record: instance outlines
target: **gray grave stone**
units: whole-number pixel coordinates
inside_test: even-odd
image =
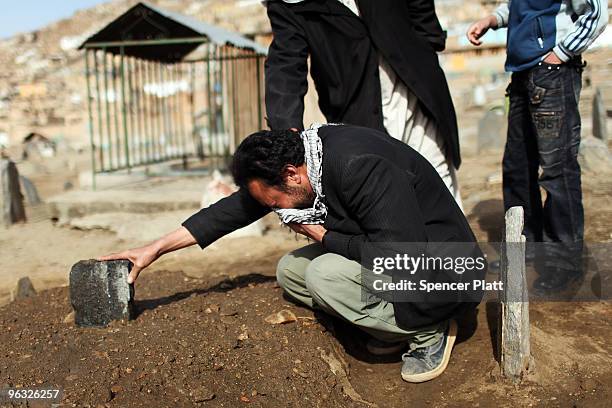
[[[479,122],[478,127],[478,150],[479,152],[486,149],[501,149],[504,145],[506,138],[506,117],[503,108],[495,108],[487,111]]]
[[[41,203],[41,199],[35,186],[30,179],[24,176],[19,176],[22,186],[25,191],[27,199],[28,204],[33,206]]]
[[[26,217],[24,203],[24,197],[21,191],[18,172],[14,162],[6,159],[0,159],[0,208],[2,212],[2,221],[6,227],[18,222],[26,222]]]
[[[504,243],[502,250],[501,278],[504,286],[501,302],[500,327],[498,341],[502,374],[517,384],[529,370],[531,361],[530,346],[529,303],[526,279],[525,254],[525,238],[522,234],[524,223],[524,212],[522,207],[511,207],[505,214],[505,230]]]
[[[32,283],[28,277],[23,277],[18,280],[15,296],[15,299],[19,299],[36,296],[36,292],[34,288]]]
[[[593,97],[592,128],[593,136],[598,139],[607,142],[608,138],[607,125],[607,113],[601,92],[601,89],[598,88],[595,93]]]
[[[610,153],[606,143],[599,139],[592,137],[586,137],[582,139],[579,150],[579,157],[578,157],[581,168],[585,171],[599,174],[612,172],[612,156]]]
[[[70,299],[75,312],[75,322],[78,326],[95,327],[104,327],[114,320],[130,319],[134,317],[133,309],[134,287],[126,282],[131,266],[128,260],[104,261],[87,260],[76,263],[70,271]]]

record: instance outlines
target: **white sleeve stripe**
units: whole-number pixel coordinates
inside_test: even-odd
[[[580,50],[588,46],[592,40],[593,35],[595,34],[598,26],[598,21],[601,15],[601,3],[598,1],[595,2],[596,12],[596,17],[589,20],[590,26],[588,32],[584,34],[583,38],[579,40],[579,42],[572,47],[572,51],[576,53]]]
[[[578,24],[575,30],[567,36],[564,42],[568,50],[571,48],[575,41],[577,41],[579,37],[581,37],[586,30],[588,33],[587,25],[591,18],[592,19],[595,13],[595,6],[592,0],[587,0],[588,7],[589,9],[587,13],[579,17],[581,20]]]
[[[585,18],[580,23],[580,31],[576,34],[572,33],[570,36],[566,37],[564,44],[567,50],[574,53],[585,45],[596,30],[598,24],[597,23],[601,12],[599,0],[596,1],[588,0],[587,1],[591,7],[591,13],[585,16]]]

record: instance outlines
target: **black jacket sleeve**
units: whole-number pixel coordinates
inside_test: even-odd
[[[307,65],[308,47],[304,33],[289,8],[281,2],[267,2],[267,9],[268,16],[272,26],[273,40],[269,48],[268,54],[265,65],[265,98],[268,124],[271,129],[287,129],[292,128],[303,129],[304,97],[308,89],[307,77],[308,69]]]
[[[342,203],[361,226],[363,234],[357,235],[349,235],[330,230],[324,235],[323,244],[325,249],[356,261],[361,261],[363,245],[368,243],[423,242],[427,241],[424,221],[409,174],[386,159],[373,155],[361,155],[352,159],[344,170],[340,184]]]
[[[196,240],[198,244],[202,249],[204,248],[223,236],[248,225],[269,213],[270,209],[261,205],[245,189],[241,189],[231,195],[220,200],[206,208],[202,209],[187,219],[182,224],[191,234]]]
[[[409,10],[410,19],[416,32],[427,40],[431,44],[435,51],[441,52],[445,49],[446,37],[446,32],[442,28],[437,17],[435,10],[434,0],[407,0],[406,4]]]

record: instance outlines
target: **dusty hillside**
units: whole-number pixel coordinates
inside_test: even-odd
[[[83,73],[84,65],[82,53],[76,49],[83,41],[137,2],[133,0],[113,0],[91,8],[77,11],[73,16],[56,22],[31,33],[24,33],[0,42],[0,63],[3,68],[0,74],[0,134],[5,134],[11,144],[16,144],[30,131],[37,130],[50,137],[76,147],[86,146],[86,86]],[[197,1],[193,0],[154,0],[149,3],[248,35],[270,31],[264,7],[260,3],[220,0]]]
[[[112,0],[97,6],[77,11],[73,16],[58,21],[36,31],[20,34],[0,42],[0,63],[3,68],[0,74],[0,134],[12,144],[19,143],[28,132],[36,130],[50,137],[76,147],[86,146],[88,142],[86,127],[86,87],[83,74],[84,66],[82,53],[76,49],[83,41],[137,2],[136,0]],[[235,31],[268,45],[270,25],[260,0],[150,0],[151,4]],[[453,36],[463,32],[462,24],[490,9],[493,5],[476,3],[463,4],[457,12],[458,0],[450,0],[437,5],[438,14],[443,25],[449,27]],[[315,110],[316,97],[312,103]],[[460,22],[458,29],[453,27]]]

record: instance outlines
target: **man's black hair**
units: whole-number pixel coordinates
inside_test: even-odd
[[[304,163],[304,147],[299,133],[291,130],[262,130],[247,137],[238,147],[234,155],[232,165],[232,173],[235,183],[241,187],[246,187],[249,182],[254,179],[259,179],[268,185],[274,187],[283,187],[283,171],[287,165],[299,166]]]

